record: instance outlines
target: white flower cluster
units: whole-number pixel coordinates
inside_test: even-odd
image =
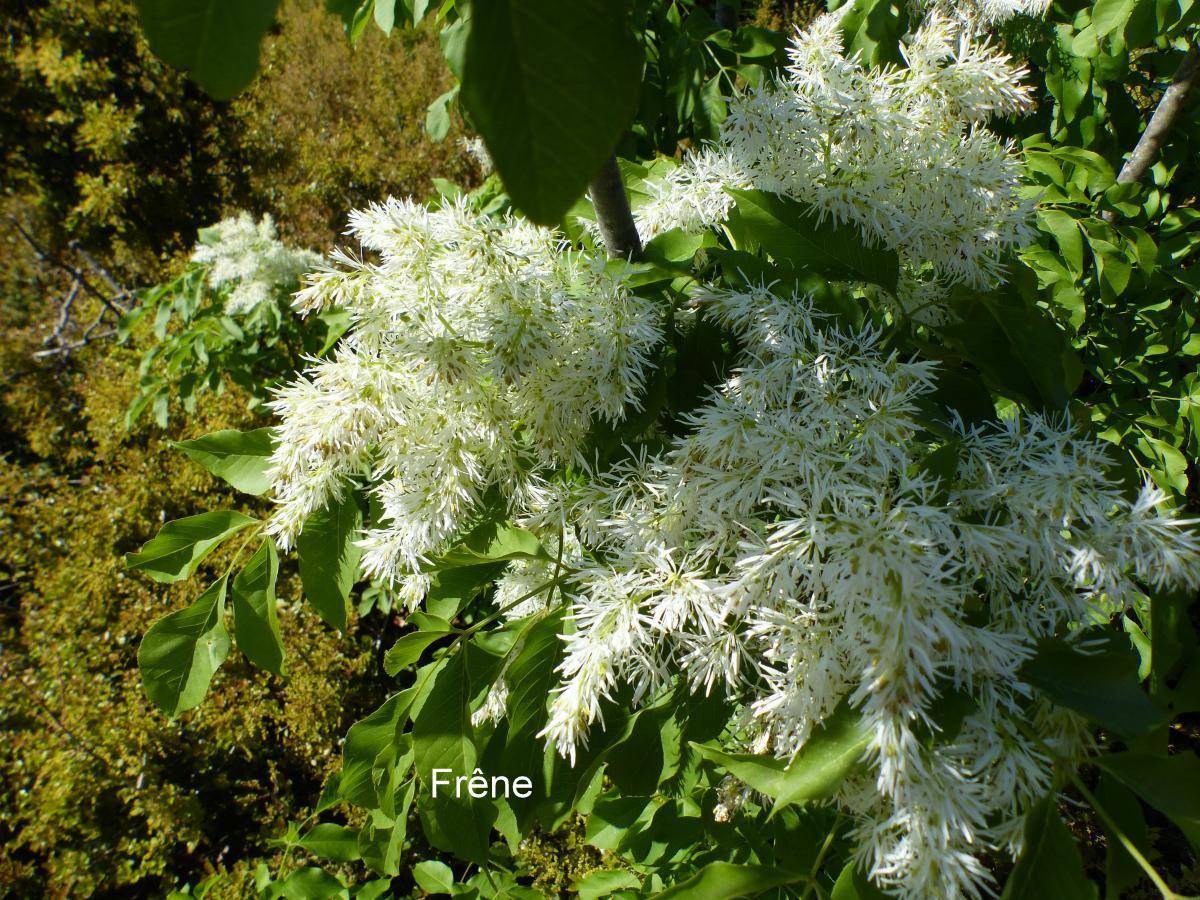
[[[354,324],[332,357],[314,363],[303,376],[281,390],[271,405],[282,420],[272,471],[277,508],[269,529],[287,547],[308,516],[342,493],[351,477],[368,475],[383,518],[364,538],[364,567],[369,575],[390,581],[415,570],[463,527],[489,488],[497,488],[516,511],[537,506],[547,488],[539,470],[576,458],[594,419],[616,421],[639,402],[649,352],[661,339],[660,310],[630,290],[623,267],[567,250],[555,233],[512,218],[490,219],[473,212],[462,202],[436,210],[394,199],[351,215],[351,231],[378,262],[335,253],[332,264],[309,277],[295,304],[306,312],[334,305],[348,311]]]
[[[1200,585],[1200,541],[1158,508],[1164,497],[1149,486],[1131,503],[1108,477],[1105,446],[1046,416],[1017,416],[983,430],[949,422],[952,464],[927,462],[935,442],[918,407],[933,388],[935,368],[886,351],[876,333],[846,334],[815,315],[803,297],[784,301],[760,290],[707,290],[701,308],[740,335],[745,348],[737,371],[688,422],[690,430],[663,454],[645,454],[590,481],[568,515],[593,560],[575,576],[572,631],[545,735],[570,758],[618,680],[646,695],[682,672],[699,691],[720,685],[743,700],[742,732],[750,744],[788,758],[844,699],[860,712],[871,734],[865,774],[845,787],[837,800],[855,819],[861,857],[878,883],[912,899],[980,896],[989,878],[977,854],[1019,844],[1022,815],[1051,788],[1052,762],[1021,724],[1069,759],[1083,751],[1088,731],[1071,715],[1036,704],[1019,671],[1038,639],[1128,604],[1139,591],[1132,578],[1156,585]],[[937,704],[952,693],[967,695],[973,708],[953,740],[935,744]]]
[[[908,67],[873,69],[844,54],[838,15],[822,16],[793,39],[787,78],[780,83],[733,98],[719,138],[649,189],[653,196],[636,211],[645,237],[676,227],[694,232],[723,222],[734,202],[726,188],[766,190],[809,203],[820,216],[860,227],[865,236],[897,251],[909,272],[927,272],[940,281],[989,288],[1000,278],[1003,254],[1033,237],[1032,206],[1018,196],[1020,167],[1012,146],[987,130],[983,123],[991,116],[1023,112],[1031,104],[1029,90],[1020,83],[1025,71],[995,48],[966,34],[950,17],[932,13],[902,48]]]
[[[264,303],[275,303],[294,289],[302,275],[316,267],[321,261],[321,256],[309,250],[292,248],[279,241],[274,219],[266,213],[257,224],[249,213],[244,211],[201,230],[191,260],[209,267],[208,284],[215,290],[230,286],[225,308],[229,315],[247,315]]]

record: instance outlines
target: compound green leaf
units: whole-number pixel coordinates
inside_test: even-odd
[[[170,65],[183,69],[215,100],[231,99],[250,83],[258,67],[260,42],[274,21],[279,0],[137,0],[142,26],[152,50]]]
[[[126,554],[125,563],[130,568],[144,572],[158,582],[171,583],[189,578],[209,552],[225,539],[257,521],[253,518],[231,510],[213,511],[168,522],[159,530],[158,534],[135,553]]]
[[[213,474],[223,479],[239,491],[256,496],[265,494],[271,486],[267,473],[274,444],[271,428],[262,428],[251,431],[220,430],[192,440],[179,442],[174,445]]]
[[[534,223],[557,225],[614,150],[637,109],[643,67],[641,46],[632,31],[628,0],[574,0],[570,4],[546,0],[490,0],[472,5],[460,97],[482,137],[512,200]]]
[[[276,607],[275,586],[278,573],[279,561],[273,539],[267,538],[232,583],[232,603],[234,615],[234,631],[239,649],[256,665],[278,675],[284,675],[284,650],[280,633]]]
[[[163,712],[173,717],[200,704],[206,694],[214,673],[225,659],[231,646],[229,636],[222,621],[227,582],[223,577],[209,587],[191,606],[158,619],[148,630],[139,648],[138,661],[144,687],[149,698]]]

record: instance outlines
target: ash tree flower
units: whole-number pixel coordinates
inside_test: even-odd
[[[267,213],[256,223],[249,212],[243,212],[200,230],[198,245],[193,250],[192,261],[209,267],[207,282],[214,291],[227,290],[225,310],[228,315],[249,315],[266,303],[275,303],[292,291],[302,276],[321,262],[321,256],[309,250],[290,247],[280,242],[273,218]]]
[[[935,388],[936,367],[886,350],[878,332],[846,333],[816,314],[804,296],[780,299],[765,289],[709,289],[698,300],[709,312],[738,334],[744,347],[737,370],[687,422],[689,430],[662,453],[644,453],[595,479],[577,495],[569,516],[593,562],[581,564],[573,588],[573,623],[545,737],[570,759],[618,682],[629,682],[644,696],[681,671],[697,690],[723,689],[740,702],[740,729],[748,744],[788,759],[844,699],[860,712],[870,735],[866,770],[843,788],[836,801],[854,818],[858,854],[878,884],[911,898],[980,896],[990,889],[981,851],[1018,848],[1023,814],[1052,787],[1052,764],[1028,729],[1066,759],[1079,759],[1089,743],[1083,720],[1035,701],[1020,672],[1038,640],[1128,607],[1144,584],[1196,587],[1200,582],[1200,541],[1161,507],[1165,496],[1149,485],[1131,502],[1109,475],[1108,448],[1053,416],[1025,414],[973,429],[947,416],[957,462],[953,476],[934,476],[924,462],[934,448],[923,404]],[[967,696],[973,708],[953,740],[932,744],[924,738],[939,731],[934,706],[951,692]]]
[[[661,339],[661,310],[633,292],[622,269],[568,248],[557,234],[513,218],[490,219],[471,211],[463,201],[434,211],[409,201],[391,200],[351,215],[351,231],[375,261],[340,252],[297,293],[296,306],[306,313],[337,305],[348,312],[354,325],[331,358],[314,362],[303,376],[281,390],[272,405],[282,420],[272,471],[278,507],[269,528],[285,547],[291,544],[307,516],[342,494],[355,477],[366,476],[383,512],[381,523],[364,535],[364,568],[370,575],[390,582],[413,572],[457,533],[491,487],[501,490],[515,514],[541,507],[549,493],[545,472],[580,457],[594,419],[617,421],[638,404],[651,351]]]
[[[985,127],[989,117],[1022,113],[1032,105],[1029,88],[1021,83],[1026,70],[947,15],[931,14],[902,47],[906,67],[871,68],[844,53],[838,14],[824,15],[794,37],[789,49],[790,65],[780,82],[733,97],[719,137],[649,188],[652,197],[637,210],[639,228],[649,237],[675,227],[692,233],[724,222],[734,202],[727,188],[768,190],[810,204],[821,219],[858,226],[865,236],[898,252],[910,282],[960,283],[979,288],[993,287],[1001,277],[1004,254],[1029,242],[1034,234],[1031,204],[1019,196],[1020,161],[1011,142],[1000,139]]]

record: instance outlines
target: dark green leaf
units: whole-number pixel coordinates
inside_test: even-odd
[[[1073,838],[1058,816],[1052,795],[1042,800],[1027,813],[1024,832],[1024,848],[1005,886],[1001,900],[1094,900],[1097,896],[1096,887],[1085,875],[1079,850]]]
[[[453,786],[440,786],[437,797],[432,794],[434,769],[445,769],[447,779],[471,775],[476,765],[477,756],[469,704],[472,691],[467,652],[456,653],[436,675],[428,698],[413,721],[413,746],[417,773],[423,788],[420,810],[426,836],[435,847],[452,852],[466,860],[480,864],[486,863],[492,823],[496,814],[495,805],[485,800],[474,800],[466,795],[456,798]]]
[[[535,223],[557,225],[614,150],[636,111],[642,76],[642,49],[630,26],[628,0],[575,0],[566,4],[549,0],[489,0],[472,6],[460,96],[478,129],[512,200]]]
[[[246,432],[223,430],[211,433],[193,440],[178,442],[175,446],[215,475],[223,479],[239,491],[257,496],[266,493],[271,485],[266,473],[274,446],[271,428],[262,428]]]
[[[198,705],[206,694],[213,675],[230,650],[230,639],[222,621],[227,581],[223,576],[188,607],[157,620],[146,633],[138,652],[138,662],[146,694],[158,708],[172,717]]]
[[[352,493],[347,491],[341,500],[334,500],[326,509],[312,515],[306,521],[296,542],[302,585],[307,598],[327,624],[344,631],[347,623],[347,598],[357,578],[358,564],[361,552],[354,542],[358,537],[362,522],[361,511]]]
[[[234,631],[239,649],[255,664],[277,675],[284,675],[284,652],[277,616],[275,590],[279,561],[273,540],[267,538],[244,568],[235,578],[232,587],[232,603],[234,615]]]
[[[562,657],[564,644],[560,638],[564,612],[559,609],[530,624],[518,639],[520,648],[510,664],[506,674],[508,688],[507,709],[509,728],[502,764],[503,772],[511,778],[525,775],[532,780],[534,787],[531,799],[512,797],[509,802],[521,823],[536,799],[544,795],[545,779],[542,767],[543,741],[537,737],[547,719],[547,702],[558,677],[556,668]]]
[[[260,42],[274,21],[278,0],[137,0],[142,25],[152,50],[171,65],[186,70],[207,93],[216,99],[229,99],[242,91],[253,78],[258,66]]]
[[[224,540],[257,520],[235,511],[224,510],[209,512],[168,522],[159,530],[158,534],[135,553],[126,554],[125,563],[130,568],[144,572],[156,581],[171,583],[189,578],[207,554]]]
[[[1194,846],[1200,847],[1200,757],[1189,751],[1170,756],[1138,752],[1127,753],[1100,755],[1095,760],[1098,765],[1136,793],[1149,804],[1169,817],[1180,829]]]
[[[951,342],[962,349],[967,360],[976,366],[994,388],[1006,395],[1037,407],[1056,411],[1065,409],[1082,371],[1062,332],[1041,309],[1026,302],[1012,292],[994,292],[965,297],[957,308],[960,320],[943,328],[943,333]]]
[[[768,192],[730,189],[730,194],[736,198],[737,222],[735,233],[740,232],[776,259],[797,267],[810,269],[836,279],[870,282],[892,291],[896,289],[899,273],[898,258],[895,251],[864,245],[859,229],[849,226],[836,226],[830,222],[820,223],[815,212],[808,205]]]
[[[844,867],[833,887],[830,900],[886,900],[887,895],[874,885],[863,871],[852,861]]]
[[[1072,643],[1059,639],[1046,639],[1039,644],[1035,655],[1022,666],[1021,677],[1055,703],[1080,713],[1126,738],[1139,736],[1166,724],[1168,715],[1153,704],[1141,687],[1137,676],[1138,659],[1124,636],[1104,635],[1104,644],[1085,653],[1079,652]]]

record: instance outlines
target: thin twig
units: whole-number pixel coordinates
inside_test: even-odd
[[[17,217],[9,215],[9,221],[42,262],[58,267],[73,277],[90,294],[98,300],[111,312],[120,318],[127,310],[93,285],[79,269],[41,246],[25,228]],[[118,294],[128,297],[130,292],[118,286]],[[102,271],[101,277],[112,277]]]

